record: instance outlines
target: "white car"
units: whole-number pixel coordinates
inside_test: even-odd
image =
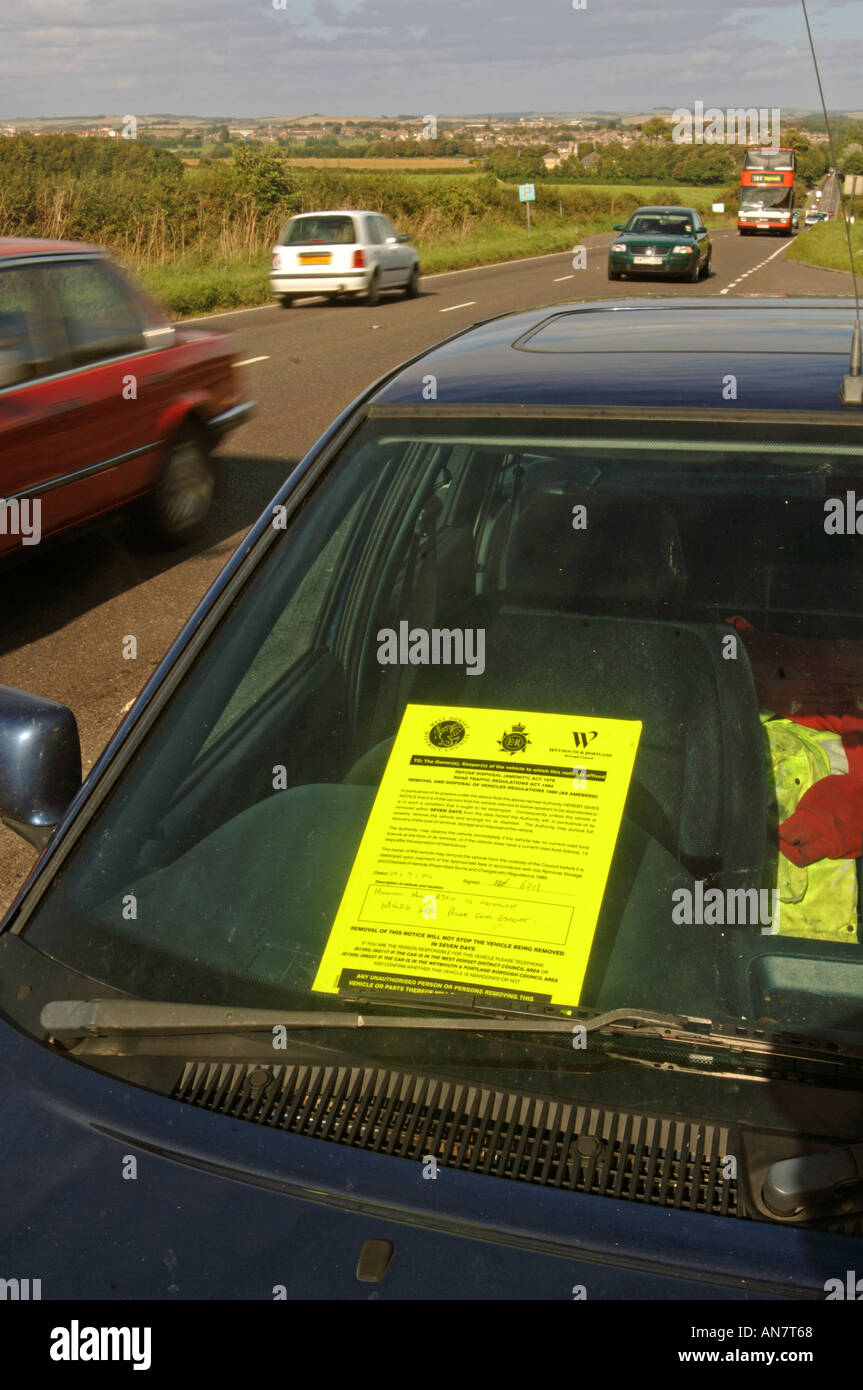
[[[370,304],[377,304],[381,291],[400,289],[407,298],[417,295],[419,276],[418,253],[383,215],[372,211],[339,210],[299,214],[291,218],[273,250],[270,277],[272,294],[285,308],[298,296],[321,294],[335,301],[342,295],[360,297]]]

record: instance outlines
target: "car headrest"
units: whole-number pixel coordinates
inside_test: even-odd
[[[526,499],[513,526],[505,555],[504,570],[506,590],[521,597],[571,606],[615,604],[666,603],[683,596],[686,582],[682,543],[679,530],[671,514],[659,506],[621,500],[601,501],[586,494],[535,495]],[[573,507],[585,506],[586,528],[573,529]]]

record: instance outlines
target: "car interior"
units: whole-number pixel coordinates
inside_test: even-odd
[[[827,536],[823,527],[824,472],[780,458],[759,477],[750,459],[709,459],[703,471],[653,468],[635,492],[631,450],[575,458],[565,449],[395,441],[388,463],[422,479],[397,527],[378,503],[331,569],[330,595],[297,659],[276,666],[268,687],[260,653],[268,645],[245,624],[246,659],[259,685],[249,706],[201,747],[199,708],[185,714],[186,744],[198,747],[191,764],[167,771],[158,757],[114,817],[112,855],[78,875],[73,897],[105,925],[117,919],[117,893],[128,892],[131,850],[140,921],[122,924],[140,945],[135,986],[153,998],[180,987],[177,951],[211,976],[212,998],[236,998],[243,981],[258,1002],[309,988],[407,702],[641,719],[644,728],[580,1003],[600,1007],[636,1006],[839,1028],[863,1012],[863,956],[859,936],[840,943],[761,934],[760,929],[670,925],[671,894],[680,887],[758,888],[774,880],[776,855],[776,807],[752,670],[742,642],[733,661],[723,654],[732,616],[757,628],[817,642],[833,635],[863,640],[860,537]],[[381,666],[375,658],[377,632],[406,619],[412,627],[484,628],[486,669],[479,679],[454,666]],[[216,653],[202,676],[214,714],[225,705],[227,655]],[[159,784],[161,811],[143,844],[138,811]],[[111,931],[91,933],[90,952],[105,965],[113,951]],[[284,768],[286,784],[274,794],[271,768]],[[290,612],[274,584],[273,613]],[[384,468],[379,486],[393,487]]]

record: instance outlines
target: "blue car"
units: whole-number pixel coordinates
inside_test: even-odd
[[[0,929],[0,1148],[7,1202],[0,1206],[0,1274],[6,1290],[38,1277],[42,1299],[829,1299],[863,1263],[863,949],[860,932],[863,420],[846,379],[854,315],[848,300],[686,299],[563,304],[503,316],[465,330],[388,374],[342,413],[291,475],[206,595],[82,786],[76,718],[67,708],[7,687],[0,689],[0,815],[42,854]]]

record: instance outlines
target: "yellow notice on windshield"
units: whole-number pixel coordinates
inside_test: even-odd
[[[510,710],[407,705],[313,987],[320,992],[398,996],[431,995],[464,1001],[464,995],[522,1003],[578,1004],[642,728],[641,722]]]

